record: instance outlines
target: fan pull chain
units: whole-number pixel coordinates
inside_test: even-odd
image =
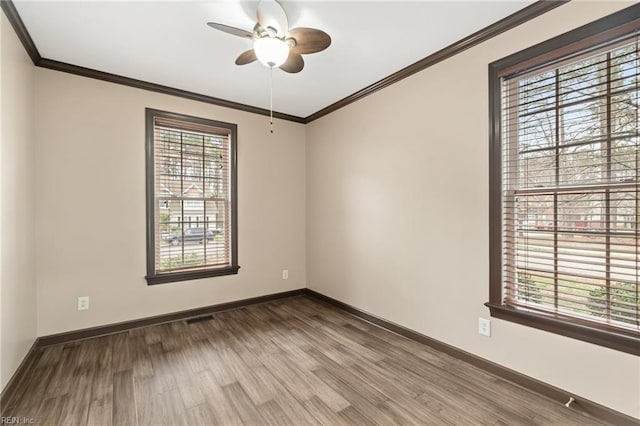
[[[273,134],[273,67],[270,67],[270,133]]]

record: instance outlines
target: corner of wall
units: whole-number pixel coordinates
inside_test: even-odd
[[[3,298],[2,263],[0,260],[0,389],[4,389],[4,385],[7,381],[4,376],[3,369],[3,352],[2,332],[3,322],[2,320],[3,316],[2,312]],[[2,55],[0,49],[0,188],[2,188],[2,145],[1,141],[3,130],[2,107],[2,84],[3,68],[2,63],[3,65]],[[2,202],[2,198],[0,193],[0,242],[2,241]],[[5,25],[4,19],[0,19],[0,47],[2,46],[3,38],[3,29]],[[0,259],[2,259],[2,244],[0,243]]]
[[[36,286],[35,271],[35,173],[33,165],[34,153],[33,112],[35,100],[34,89],[34,66],[18,37],[4,14],[0,14],[0,123],[0,316],[0,388],[4,388],[37,338]]]

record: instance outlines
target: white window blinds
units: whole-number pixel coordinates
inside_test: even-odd
[[[199,278],[237,272],[235,182],[235,125],[147,109],[147,179],[149,224],[148,229],[148,282],[155,283],[177,280]]]
[[[502,249],[503,303],[508,306],[582,320],[610,328],[636,332],[640,331],[638,222],[639,204],[639,67],[638,39],[634,37],[547,67],[502,79]]]

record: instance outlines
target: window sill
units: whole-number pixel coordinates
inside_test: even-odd
[[[145,277],[148,285],[152,285],[168,283],[206,278],[213,277],[237,274],[240,267],[236,265],[232,265],[224,268],[208,269],[188,271],[183,271],[153,275],[149,275]]]
[[[531,312],[488,302],[484,305],[489,307],[492,318],[493,317],[565,336],[639,356],[640,352],[640,335],[619,330],[611,330],[603,328],[577,320],[556,317],[552,315]]]

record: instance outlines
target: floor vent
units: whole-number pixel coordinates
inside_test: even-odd
[[[187,324],[191,324],[201,322],[212,320],[213,320],[213,316],[211,315],[204,315],[206,316],[202,316],[191,318],[186,320]]]

